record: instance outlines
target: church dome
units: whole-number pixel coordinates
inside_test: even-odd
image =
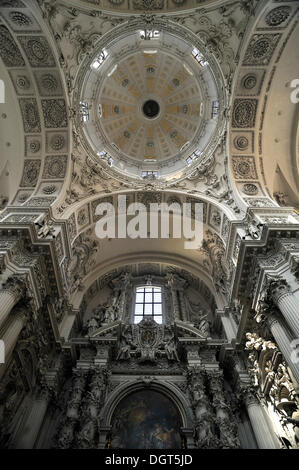
[[[193,44],[171,34],[166,31],[137,29],[131,33],[124,34],[118,41],[99,48],[86,65],[80,96],[81,116],[83,123],[80,127],[80,132],[94,158],[98,161],[108,162],[113,171],[125,178],[170,180],[177,179],[193,171],[198,164],[215,150],[224,125],[223,114],[224,100],[221,76],[213,59]]]

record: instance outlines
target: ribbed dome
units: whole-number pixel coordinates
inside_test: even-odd
[[[99,102],[102,110],[101,125],[104,130],[106,137],[128,156],[141,161],[153,160],[160,161],[176,156],[186,143],[192,141],[200,127],[202,106],[202,95],[199,85],[191,71],[179,60],[161,51],[147,53],[142,51],[128,57],[117,66],[112,75],[105,80],[99,94]]]
[[[216,63],[207,51],[198,49],[190,42],[166,31],[152,30],[147,32],[148,38],[141,29],[129,32],[124,31],[117,41],[102,45],[82,67],[82,79],[80,102],[85,119],[79,130],[86,141],[88,150],[95,156],[98,161],[109,162],[112,175],[118,173],[121,178],[151,178],[171,181],[192,173],[192,169],[204,159],[208,159],[216,147],[224,125],[223,114],[223,87]]]

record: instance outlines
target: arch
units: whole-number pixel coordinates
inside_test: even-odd
[[[174,196],[185,198],[190,197],[204,203],[213,205],[215,209],[219,210],[223,216],[227,217],[230,220],[235,220],[235,215],[233,209],[224,204],[221,200],[217,200],[211,193],[207,194],[195,192],[191,194],[187,191],[174,189],[170,188],[166,190],[157,187],[155,192],[165,195],[165,197]],[[135,189],[117,190],[109,192],[109,194],[98,194],[95,196],[89,196],[81,200],[75,201],[68,207],[64,208],[64,218],[69,219],[72,215],[77,213],[87,204],[91,204],[97,201],[101,202],[102,199],[113,198],[119,196],[132,196],[144,193],[148,193],[152,191],[150,185],[147,189],[146,187],[141,191],[136,191]],[[56,200],[55,206],[59,204],[59,200]],[[84,230],[87,228],[84,225]]]
[[[191,409],[191,405],[179,388],[172,383],[163,381],[163,383],[156,378],[152,378],[143,380],[139,378],[137,381],[124,383],[114,389],[111,393],[100,414],[100,418],[103,427],[110,428],[113,414],[119,403],[126,397],[134,392],[144,390],[155,390],[165,395],[174,403],[180,414],[182,419],[183,428],[192,428],[193,419]]]
[[[158,264],[162,264],[169,265],[182,270],[186,271],[200,280],[210,292],[214,299],[217,309],[222,309],[226,304],[225,298],[221,293],[216,291],[214,284],[211,277],[197,266],[196,262],[192,262],[188,259],[183,260],[175,253],[171,256],[166,256],[162,253],[147,252],[149,253],[142,252],[142,257],[134,255],[130,256],[125,256],[118,259],[111,259],[106,263],[98,267],[98,269],[93,271],[84,281],[84,289],[77,293],[72,300],[73,308],[78,311],[85,295],[93,284],[101,277],[105,277],[111,272],[126,267],[141,263]]]

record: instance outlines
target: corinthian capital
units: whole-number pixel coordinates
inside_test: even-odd
[[[2,289],[3,291],[7,291],[13,295],[16,299],[18,299],[22,298],[25,294],[26,289],[26,285],[23,278],[21,276],[17,275],[13,275],[7,279],[3,284]]]
[[[241,386],[239,391],[238,394],[238,398],[247,406],[255,405],[259,404],[259,401],[257,396],[256,391],[252,385],[245,385]]]
[[[290,287],[286,280],[284,279],[275,279],[271,281],[270,282],[268,289],[270,299],[271,297],[276,304],[282,296],[290,293]]]

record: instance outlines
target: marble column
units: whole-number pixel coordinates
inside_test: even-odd
[[[47,391],[43,391],[42,394],[33,400],[32,403],[29,415],[28,415],[24,425],[22,428],[18,438],[17,437],[15,448],[20,449],[33,449],[40,432],[41,427],[45,417],[47,411],[49,400],[49,395]]]
[[[5,347],[5,363],[0,365],[0,378],[4,374],[8,360],[12,353],[15,347],[18,340],[19,335],[21,331],[25,325],[26,321],[26,309],[21,308],[16,311],[12,313],[10,318],[8,324],[6,324],[5,329],[2,334],[2,339],[4,343]]]
[[[284,327],[279,320],[279,318],[274,313],[267,318],[267,322],[273,336],[281,352],[289,366],[297,382],[299,383],[299,364],[297,361],[293,360],[294,354],[293,339],[290,334],[286,331]]]
[[[3,334],[2,338],[4,342],[5,346],[5,351],[6,361],[12,352],[18,340],[19,335],[21,331],[25,325],[26,319],[26,313],[25,309],[19,309],[15,312],[13,312],[9,322]]]
[[[0,290],[0,327],[2,326],[12,309],[17,303],[25,294],[25,285],[21,278],[17,276],[12,276],[7,279]]]
[[[248,414],[248,412],[246,416],[244,411],[241,415],[237,417],[238,421],[238,434],[240,441],[242,450],[243,449],[258,449],[257,444],[252,429],[249,419]]]
[[[284,317],[287,323],[294,334],[296,338],[299,338],[299,303],[296,297],[292,293],[288,284],[285,279],[279,279],[272,282],[269,287],[269,295]]]
[[[276,449],[277,447],[273,439],[269,428],[264,416],[263,411],[259,402],[253,391],[251,389],[245,390],[244,399],[248,414],[251,424],[259,449]]]

